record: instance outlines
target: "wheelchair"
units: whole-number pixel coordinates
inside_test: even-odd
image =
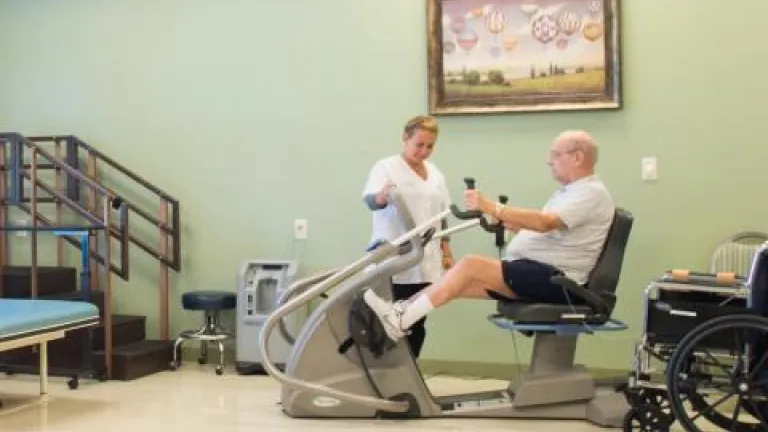
[[[768,431],[768,306],[768,242],[761,245],[754,254],[748,276],[744,277],[731,273],[707,273],[684,270],[671,270],[649,284],[643,295],[643,333],[635,348],[634,357],[628,381],[623,390],[631,408],[624,419],[623,431],[669,431],[676,421],[686,431],[718,430],[739,431]]]

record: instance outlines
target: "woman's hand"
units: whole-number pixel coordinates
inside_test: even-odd
[[[452,255],[446,255],[444,254],[442,258],[442,265],[443,269],[448,270],[453,267],[454,263],[455,265],[454,259]]]
[[[383,206],[387,204],[389,196],[389,192],[391,188],[395,186],[395,185],[392,181],[388,181],[384,186],[377,194],[375,199],[377,204]]]
[[[442,261],[442,265],[443,269],[447,270],[453,267],[455,263],[452,252],[449,247],[447,242],[441,242]]]

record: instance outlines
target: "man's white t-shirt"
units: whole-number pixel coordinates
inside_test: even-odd
[[[552,265],[564,272],[566,276],[583,285],[586,281],[602,249],[613,219],[615,208],[613,200],[605,185],[594,175],[577,180],[556,191],[543,208],[542,212],[557,214],[568,228],[543,233],[527,230],[520,230],[507,246],[507,260],[528,259]]]
[[[414,172],[400,154],[379,160],[371,170],[362,195],[377,194],[389,182],[394,184],[402,196],[415,224],[419,225],[450,207],[450,198],[444,177],[434,164],[425,161],[428,178],[424,179]],[[443,275],[442,260],[439,239],[434,239],[425,246],[425,254],[421,262],[413,267],[393,276],[393,283],[426,283],[435,282]],[[393,240],[406,232],[395,205],[388,205],[384,208],[372,211],[373,224],[371,241],[382,240]],[[442,228],[439,221],[433,225],[438,232]]]

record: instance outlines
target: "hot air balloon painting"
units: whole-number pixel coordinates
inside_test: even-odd
[[[429,110],[432,115],[543,111],[621,109],[621,74],[619,0],[428,0],[428,61]]]

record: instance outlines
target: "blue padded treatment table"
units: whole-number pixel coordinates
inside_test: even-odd
[[[40,363],[40,395],[47,394],[48,363],[47,358],[47,343],[52,340],[64,338],[67,332],[76,329],[98,325],[100,321],[98,308],[94,304],[77,301],[49,300],[26,299],[0,299],[0,352],[33,345],[39,345]]]

